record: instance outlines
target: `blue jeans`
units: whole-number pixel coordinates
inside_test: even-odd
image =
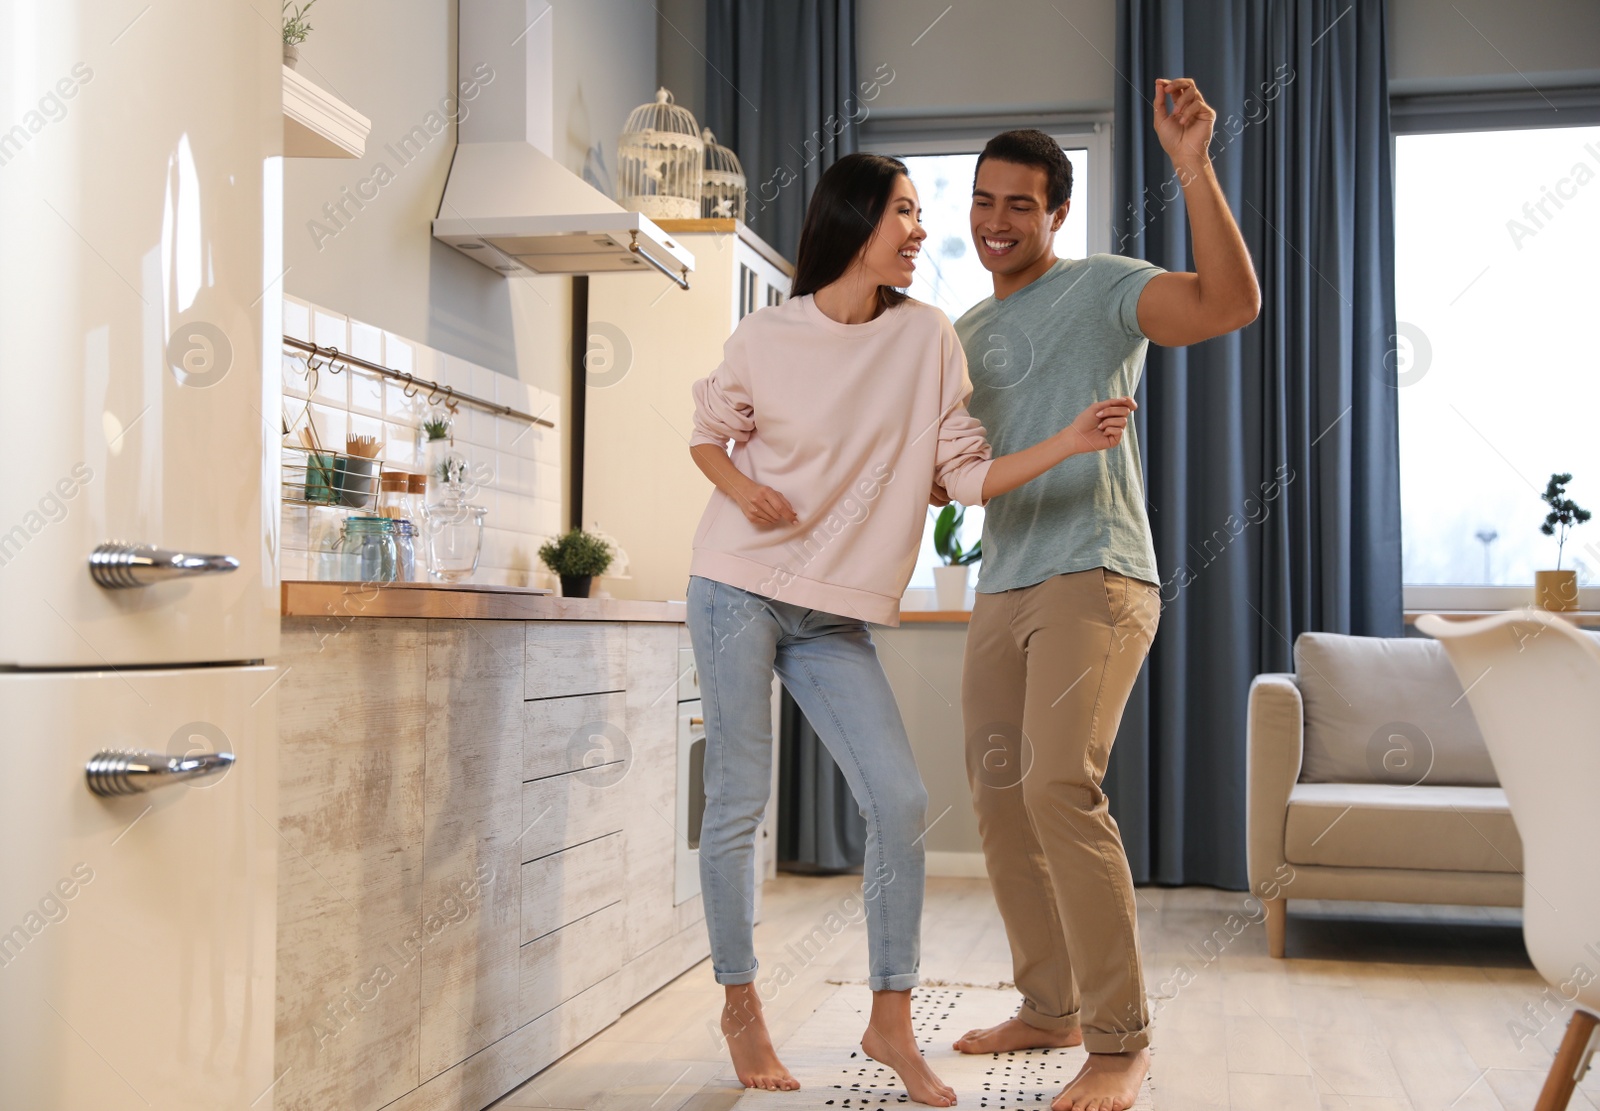
[[[767,598],[696,575],[690,579],[687,616],[702,692],[707,744],[704,771],[706,798],[699,853],[702,890],[716,981],[724,985],[753,983],[758,969],[753,940],[756,833],[769,799],[772,753],[771,679],[775,671],[844,773],[867,825],[862,898],[849,897],[824,915],[808,940],[814,948],[843,930],[842,922],[867,921],[870,989],[908,990],[917,984],[924,881],[924,835],[927,798],[897,706],[864,622]]]

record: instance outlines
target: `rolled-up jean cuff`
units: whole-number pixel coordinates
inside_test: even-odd
[[[869,976],[868,986],[871,991],[905,991],[913,989],[918,986],[918,974],[914,973],[885,976]]]
[[[1121,1054],[1137,1052],[1148,1047],[1150,1040],[1148,1027],[1142,1029],[1118,1032],[1092,1031],[1087,1029],[1083,1030],[1084,1048],[1089,1054]]]
[[[1077,1029],[1080,1025],[1079,1014],[1075,1012],[1064,1016],[1051,1016],[1043,1014],[1025,1002],[1020,1005],[1017,1017],[1026,1024],[1037,1029],[1052,1031]]]
[[[727,986],[748,984],[753,982],[758,974],[759,962],[754,966],[745,972],[726,973],[720,972],[714,972],[716,982],[721,985]]]

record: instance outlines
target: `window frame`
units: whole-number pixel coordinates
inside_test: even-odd
[[[1091,168],[1084,182],[1074,181],[1074,202],[1084,196],[1091,216],[1097,212],[1106,214],[1104,221],[1086,220],[1088,253],[1110,253],[1112,244],[1111,199],[1113,174],[1110,119],[1106,118],[1073,124],[1039,125],[1064,149],[1087,149]],[[954,124],[922,134],[902,132],[871,143],[872,151],[896,157],[980,153],[988,139],[1006,127],[977,127],[970,124]]]
[[[1489,134],[1506,131],[1595,126],[1600,123],[1600,89],[1583,88],[1553,91],[1561,114],[1554,112],[1549,97],[1536,93],[1495,91],[1423,95],[1391,96],[1391,166],[1398,166],[1398,140],[1403,137],[1434,134]],[[1450,584],[1405,582],[1402,570],[1402,608],[1407,613],[1444,611],[1495,612],[1533,605],[1535,584]],[[1579,587],[1579,613],[1600,612],[1600,584]],[[1397,227],[1401,215],[1397,207],[1394,216]]]

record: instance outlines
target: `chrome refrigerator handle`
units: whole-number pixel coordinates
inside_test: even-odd
[[[107,797],[136,794],[172,784],[205,778],[226,771],[237,759],[232,753],[211,753],[175,756],[143,752],[101,751],[89,760],[86,769],[88,787],[96,796]]]
[[[227,573],[239,568],[239,560],[233,556],[192,554],[121,542],[105,542],[96,546],[89,559],[89,571],[96,584],[107,589],[123,589],[147,586],[177,578]]]

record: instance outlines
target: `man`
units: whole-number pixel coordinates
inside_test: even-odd
[[[1131,1107],[1149,1068],[1147,1023],[1130,869],[1101,784],[1123,709],[1154,635],[1160,609],[1159,582],[1145,509],[1137,435],[1131,424],[1119,448],[1068,460],[1028,486],[992,499],[986,510],[983,565],[966,648],[963,694],[968,770],[989,876],[1006,926],[1022,1003],[1015,1018],[962,1036],[955,1048],[973,1054],[1085,1044],[1088,1062],[1052,1105],[1055,1111],[1114,1111]],[[1071,165],[1057,144],[1041,131],[1010,131],[991,140],[977,163],[971,212],[973,246],[993,278],[994,293],[956,323],[975,388],[969,409],[987,428],[997,456],[1038,441],[1091,401],[1135,392],[1148,341],[1169,346],[1192,344],[1246,326],[1258,313],[1259,292],[1248,253],[1220,190],[1207,152],[1216,116],[1189,78],[1155,82],[1154,127],[1185,195],[1196,271],[1182,274],[1114,254],[1058,261],[1051,246],[1070,203]]]

